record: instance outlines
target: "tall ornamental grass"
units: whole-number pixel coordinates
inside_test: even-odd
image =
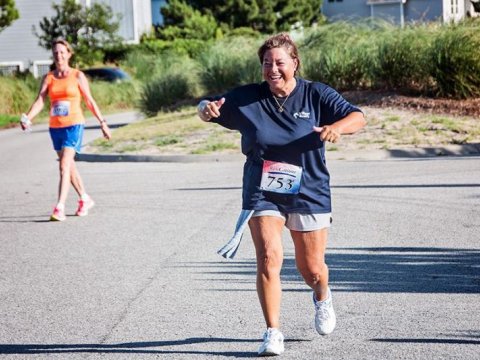
[[[102,81],[92,81],[90,83],[91,91],[98,105],[103,112],[112,112],[135,108],[139,99],[138,90],[139,86],[136,81],[123,82],[114,84]]]
[[[122,65],[129,73],[133,77],[141,82],[145,82],[162,73],[167,66],[172,62],[173,62],[174,56],[161,56],[148,52],[137,51],[130,52],[122,63]]]
[[[311,30],[299,44],[299,49],[303,65],[302,75],[310,80],[323,82],[339,89],[355,89],[371,87],[375,80],[374,75],[377,60],[375,56],[377,47],[376,39],[382,30],[375,29],[368,23],[353,24],[348,22],[335,22]]]
[[[434,38],[429,59],[431,63],[431,74],[436,83],[436,93],[440,96],[458,98],[463,98],[476,97],[480,96],[480,21],[476,20],[462,22],[458,24],[451,24],[440,27]]]
[[[28,110],[31,104],[37,95],[38,89],[36,89],[36,92],[29,87],[24,81],[14,78],[6,76],[0,76],[0,114],[18,115]]]
[[[140,110],[148,116],[155,116],[160,110],[168,110],[181,101],[193,99],[199,95],[199,86],[197,65],[194,61],[187,57],[180,57],[176,56],[174,61],[164,65],[164,70],[145,82],[140,94],[140,99],[139,104]]]
[[[199,73],[200,83],[206,94],[216,94],[224,92],[239,85],[261,81],[261,69],[260,62],[257,56],[257,50],[261,42],[248,38],[239,37],[235,38],[228,38],[218,42],[209,48],[199,56],[198,61],[200,65]]]
[[[429,57],[432,50],[432,45],[433,39],[437,26],[429,25],[417,25],[415,26],[408,26],[403,29],[393,26],[383,31],[378,38],[378,52],[376,55],[378,65],[375,68],[375,75],[377,87],[385,87],[389,89],[396,89],[411,92],[428,92],[432,85],[432,79],[430,75],[430,64]]]

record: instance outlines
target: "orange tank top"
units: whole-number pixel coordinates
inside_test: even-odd
[[[79,87],[77,78],[78,74],[78,70],[72,69],[67,77],[63,78],[56,78],[53,72],[49,72],[46,78],[48,90],[48,94],[50,99],[50,128],[60,128],[85,123],[85,119],[81,107],[81,102],[82,96]]]

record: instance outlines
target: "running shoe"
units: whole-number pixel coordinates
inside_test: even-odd
[[[327,335],[333,332],[336,325],[336,316],[333,308],[332,297],[331,292],[329,287],[328,289],[328,297],[325,301],[320,301],[316,300],[315,292],[313,295],[313,300],[315,307],[315,327],[317,332],[321,335]]]
[[[273,356],[282,354],[284,351],[284,337],[282,333],[278,329],[274,328],[268,328],[263,335],[263,343],[260,347],[258,351],[258,356]]]
[[[63,221],[66,219],[65,212],[63,209],[58,209],[60,208],[55,207],[52,214],[50,218],[50,221]]]
[[[94,207],[95,203],[93,200],[94,199],[89,198],[89,200],[79,200],[78,203],[78,208],[76,212],[76,216],[87,216],[90,209]]]

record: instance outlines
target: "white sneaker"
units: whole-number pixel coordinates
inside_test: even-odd
[[[279,355],[284,352],[284,337],[282,333],[278,329],[274,328],[268,328],[263,335],[263,343],[260,347],[258,351],[258,355],[263,356],[270,356]]]
[[[84,200],[80,199],[78,202],[78,208],[76,212],[76,215],[81,217],[86,216],[87,216],[90,209],[94,207],[95,203],[92,198],[87,199],[89,200]]]
[[[313,293],[313,299],[315,307],[315,327],[317,332],[321,335],[327,335],[333,332],[336,325],[336,316],[333,308],[332,299],[330,288],[328,288],[328,298],[323,301],[317,301],[316,298],[315,293]]]

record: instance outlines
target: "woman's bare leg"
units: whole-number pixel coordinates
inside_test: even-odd
[[[71,174],[70,172],[71,183],[74,188],[79,196],[80,197],[86,193],[83,181],[77,168],[75,160],[73,159],[71,166]]]
[[[59,155],[59,167],[60,175],[58,195],[58,203],[65,204],[68,194],[70,186],[71,180],[71,175],[72,163],[74,162],[75,150],[72,148],[67,147],[56,153]]]
[[[291,230],[291,233],[295,247],[295,254],[296,264],[298,269],[305,281],[314,291],[316,295],[316,299],[322,301],[328,298],[328,290],[329,272],[328,267],[325,262],[325,255],[328,233],[328,227],[320,230],[304,232]]]
[[[252,217],[249,224],[256,251],[257,267],[257,291],[266,323],[267,327],[274,328],[279,328],[280,324],[281,286],[280,277],[280,273],[283,261],[283,249],[281,236],[285,220],[279,217],[271,216]]]

